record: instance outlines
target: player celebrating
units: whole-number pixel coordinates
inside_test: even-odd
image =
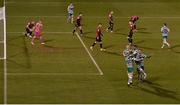
[[[82,18],[82,13],[79,13],[78,17],[76,19],[75,27],[73,31],[73,36],[77,29],[81,30],[80,31],[80,34],[82,37],[83,33],[81,24]]]
[[[29,22],[28,23],[26,26],[26,31],[24,35],[26,36],[30,36],[28,37],[32,38],[32,35],[34,30],[35,22],[33,21]]]
[[[133,56],[132,51],[129,44],[128,46],[127,44],[125,51],[124,49],[123,54],[123,55],[125,58],[125,60],[127,67],[128,81],[128,86],[130,86],[133,82],[132,83],[133,79],[133,63],[132,56],[133,58],[132,54]]]
[[[162,29],[161,27],[161,31],[163,39],[163,43],[161,48],[165,48],[164,47],[166,44],[170,49],[170,45],[167,41],[168,34],[170,31],[170,29],[168,28],[166,23],[164,23]]]
[[[42,30],[42,28],[43,26],[41,21],[38,21],[35,25],[35,29],[34,30],[35,34],[32,39],[31,44],[34,45],[34,42],[36,38],[39,38],[41,42],[41,44],[45,44],[44,41],[44,40],[41,34]]]
[[[145,57],[150,58],[150,56],[147,56],[140,51],[142,50],[138,50],[140,49],[135,45],[134,44],[133,55],[133,59],[135,62],[137,66],[138,78],[138,80],[142,80],[146,78],[147,76],[147,75],[144,70],[144,58],[147,58]]]
[[[108,16],[109,26],[106,30],[108,32],[110,29],[110,32],[113,32],[113,25],[114,27],[113,16],[114,12],[112,11],[111,11]]]
[[[101,37],[103,36],[102,31],[102,25],[103,24],[99,23],[96,30],[96,40],[92,45],[90,48],[92,50],[94,49],[92,48],[96,45],[97,41],[100,45],[100,51],[104,51],[106,50],[102,48],[102,38]]]
[[[74,11],[74,7],[73,3],[71,3],[68,5],[67,12],[68,10],[68,15],[67,22],[69,22],[73,23],[73,17]]]
[[[138,31],[136,29],[136,23],[139,19],[139,17],[137,16],[131,16],[130,20],[133,24],[134,31]]]

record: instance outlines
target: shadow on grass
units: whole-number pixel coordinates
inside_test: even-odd
[[[8,61],[22,67],[27,68],[28,68],[28,69],[32,67],[29,53],[28,48],[26,44],[26,37],[22,36],[24,37],[21,36],[22,40],[23,40],[22,45],[22,50],[24,51],[21,52],[8,57],[8,58],[12,58],[18,56],[18,55],[23,54],[25,58],[24,62],[24,66],[21,62],[21,64],[16,62],[16,61],[8,59],[7,61]]]
[[[104,53],[117,56],[122,56],[120,53],[108,51],[105,51]]]
[[[91,39],[95,40],[95,37],[85,36],[83,36],[84,38]]]
[[[151,32],[139,31],[135,32],[137,33],[148,34],[153,34]]]
[[[177,54],[180,54],[180,51],[176,51],[175,48],[179,48],[180,46],[180,44],[176,44],[178,45],[173,45],[170,49],[171,51]]]
[[[147,93],[154,94],[154,95],[166,98],[168,98],[178,101],[180,101],[179,97],[178,99],[177,97],[177,93],[174,91],[167,89],[164,88],[160,85],[156,83],[146,80],[145,81],[144,80],[142,84],[145,86],[138,86],[138,88],[142,91],[146,92]],[[149,88],[144,87],[146,86]]]
[[[94,32],[88,31],[83,33],[85,35],[87,35]]]

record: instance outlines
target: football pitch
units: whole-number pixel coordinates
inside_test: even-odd
[[[180,34],[180,2],[179,0],[6,0],[7,41],[7,60],[0,60],[0,105],[6,99],[8,104],[133,104],[131,103],[140,104],[180,104],[180,83],[178,82],[180,78]],[[134,43],[138,45],[142,49],[145,54],[153,56],[151,58],[145,60],[145,69],[147,73],[147,78],[144,82],[139,83],[136,77],[136,72],[134,75],[133,87],[127,87],[127,70],[122,53],[128,43],[127,38],[126,39],[129,29],[128,25],[129,17],[133,15],[138,15],[140,18],[137,23],[138,30],[134,36]],[[27,22],[32,20],[35,21],[41,20],[43,24],[43,35],[45,39],[45,45],[41,45],[38,39],[33,47],[31,44],[31,39],[23,36]],[[84,13],[82,22],[83,26],[84,36],[78,38],[75,34],[73,37],[72,32],[74,25],[67,22],[67,6],[71,1],[74,3],[75,9],[75,17],[80,12]],[[100,21],[103,25],[103,46],[107,50],[101,53],[97,44],[92,52],[89,48],[95,40],[96,32],[96,26]],[[170,29],[168,40],[172,45],[171,49],[165,48],[161,50],[162,38],[160,31],[160,29],[163,23],[166,23]],[[107,16],[109,11],[114,10],[114,32],[110,33],[105,31],[108,26]],[[4,81],[8,82],[5,90],[4,87]],[[4,74],[6,74],[8,80],[4,80]],[[7,94],[3,94],[6,89]],[[7,73],[3,72],[7,69]]]

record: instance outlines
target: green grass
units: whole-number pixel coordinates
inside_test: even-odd
[[[25,104],[30,103],[49,103],[64,103],[107,103],[111,104],[116,103],[142,103],[146,104],[153,103],[180,103],[180,85],[177,81],[180,79],[179,74],[180,63],[179,25],[180,21],[179,18],[157,18],[160,17],[179,17],[180,2],[177,0],[132,0],[110,0],[102,2],[99,0],[73,0],[75,6],[76,16],[79,11],[83,12],[83,28],[86,35],[82,38],[88,48],[94,41],[96,24],[102,21],[104,29],[108,26],[106,17],[109,10],[115,10],[115,17],[128,17],[132,15],[137,15],[141,17],[137,24],[139,30],[135,35],[135,43],[146,53],[153,57],[145,62],[145,68],[148,74],[148,77],[146,82],[139,84],[135,77],[134,81],[134,85],[131,89],[127,87],[127,79],[126,68],[122,54],[123,49],[127,43],[126,35],[128,32],[128,18],[115,18],[115,33],[110,33],[104,32],[103,45],[108,50],[105,52],[100,52],[98,45],[91,53],[104,73],[103,76],[92,74],[99,74],[77,37],[67,33],[45,34],[44,35],[46,42],[45,46],[40,45],[38,40],[36,42],[36,46],[31,46],[29,38],[24,38],[21,34],[13,33],[8,33],[7,36],[8,51],[7,68],[9,74],[8,77],[8,103]],[[44,27],[43,32],[71,32],[74,26],[66,23],[66,10],[69,0],[65,2],[62,0],[16,0],[7,0],[7,32],[24,32],[24,27],[29,20],[42,20]],[[164,22],[167,22],[171,30],[169,40],[173,47],[171,50],[166,49],[160,49],[161,45],[161,37],[160,28]],[[61,75],[30,75],[32,73],[56,73]],[[10,75],[16,73],[25,73],[29,75]],[[1,71],[3,71],[3,61],[1,64]],[[62,16],[60,17],[44,17],[46,16]],[[142,18],[144,17],[158,17],[156,18]],[[23,17],[11,17],[13,16],[25,16]]]

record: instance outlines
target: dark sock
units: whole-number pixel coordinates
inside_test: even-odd
[[[100,44],[100,48],[102,48],[102,44]]]
[[[96,45],[95,41],[92,46],[94,47]]]
[[[80,33],[83,34],[82,30],[80,30]]]

